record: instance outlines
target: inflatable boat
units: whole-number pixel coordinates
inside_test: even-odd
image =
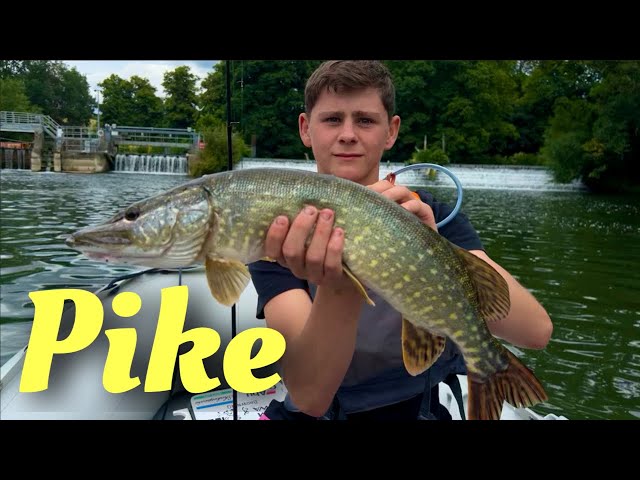
[[[181,271],[152,269],[127,275],[112,281],[94,293],[102,302],[104,317],[100,333],[90,345],[73,353],[55,354],[52,359],[48,387],[42,391],[30,393],[20,391],[20,385],[28,344],[2,366],[0,374],[0,419],[91,419],[234,420],[258,420],[272,399],[283,400],[287,390],[281,381],[266,390],[249,394],[233,391],[225,379],[223,367],[224,352],[232,338],[234,315],[236,323],[236,335],[248,329],[265,326],[264,321],[256,319],[257,293],[250,282],[235,307],[235,311],[220,304],[211,296],[203,267],[198,267]],[[144,392],[144,384],[160,311],[161,289],[179,285],[188,285],[188,303],[183,331],[203,327],[215,330],[221,337],[220,348],[212,355],[203,359],[202,363],[209,378],[219,378],[220,385],[208,392],[190,393],[183,384],[179,372],[179,360],[175,359],[171,388],[165,391]],[[123,328],[136,330],[136,344],[130,371],[130,378],[139,378],[140,385],[122,393],[111,393],[104,388],[103,375],[110,344],[106,331]],[[142,302],[139,313],[125,319],[114,312],[112,301],[121,292],[132,292],[138,294]],[[515,408],[505,402],[501,420],[543,420],[567,419],[553,414],[543,416],[530,409]],[[458,403],[450,387],[442,382],[439,386],[440,403],[447,408],[454,420],[461,420]],[[74,302],[69,302],[62,314],[58,340],[66,339],[74,326],[76,311]],[[256,377],[265,378],[277,372],[277,367],[273,364],[253,371]],[[467,386],[466,377],[459,375],[463,406],[466,412]],[[191,342],[179,346],[178,357],[191,349]]]

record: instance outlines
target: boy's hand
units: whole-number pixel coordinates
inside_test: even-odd
[[[407,187],[396,185],[385,179],[377,182],[367,187],[395,201],[408,210],[413,213],[425,224],[437,232],[438,231],[433,212],[430,206],[420,200],[418,194],[409,190]]]
[[[286,216],[280,216],[276,218],[270,227],[265,242],[265,255],[275,260],[283,266],[289,269],[297,277],[318,285],[328,284],[337,288],[350,283],[342,273],[342,256],[344,244],[344,232],[340,227],[333,228],[334,212],[328,209],[319,210],[312,206],[307,206],[296,216],[291,224]],[[313,233],[308,244],[306,239]]]

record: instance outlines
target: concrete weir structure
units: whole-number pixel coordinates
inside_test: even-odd
[[[111,170],[110,154],[106,150],[106,146],[99,143],[92,148],[94,142],[90,140],[83,140],[86,144],[84,149],[74,148],[81,142],[75,141],[73,137],[70,142],[56,141],[52,156],[52,164],[46,159],[43,132],[35,131],[31,155],[31,171],[38,171],[48,170],[52,166],[52,170],[56,172],[95,173],[107,172]]]
[[[186,173],[189,156],[197,151],[201,143],[199,133],[190,128],[178,129],[105,125],[102,129],[74,126],[62,126],[46,115],[23,112],[0,111],[0,131],[28,133],[33,133],[33,139],[30,152],[30,167],[32,171],[44,171],[83,173],[99,173],[111,171],[116,167],[116,157],[121,147],[148,148],[163,149],[165,155],[131,155],[140,158],[143,164],[164,165],[181,165],[181,171],[172,173]],[[123,165],[135,164],[133,160]],[[154,161],[149,162],[147,156]]]
[[[102,153],[79,152],[75,152],[60,160],[60,170],[56,170],[56,156],[54,153],[54,171],[72,172],[79,173],[99,173],[111,171],[108,154]]]

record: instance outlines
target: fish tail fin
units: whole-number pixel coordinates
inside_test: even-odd
[[[484,377],[469,372],[468,379],[468,419],[480,419],[499,420],[502,412],[503,402],[506,401],[513,406],[519,408],[530,407],[544,401],[548,398],[540,382],[530,370],[509,350],[505,349],[508,360],[508,367],[504,370],[496,373],[489,377]]]

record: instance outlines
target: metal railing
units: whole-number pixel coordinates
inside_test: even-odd
[[[125,145],[150,145],[172,147],[190,148],[197,144],[199,140],[199,134],[191,129],[178,129],[166,128],[144,127],[122,126],[111,126],[111,134],[115,143]]]
[[[32,132],[43,131],[53,138],[57,137],[58,131],[61,127],[50,116],[41,114],[26,112],[22,112],[0,111],[0,131],[25,132]]]
[[[61,144],[64,149],[76,151],[97,151],[101,138],[106,134],[114,144],[131,145],[148,145],[166,147],[177,147],[190,149],[197,145],[200,139],[200,134],[190,128],[184,129],[145,127],[105,125],[105,129],[97,131],[88,127],[78,126],[62,126],[57,123],[48,115],[26,112],[0,111],[0,130],[18,132],[44,132]]]
[[[76,152],[93,153],[100,152],[104,150],[104,146],[100,144],[100,139],[98,138],[89,139],[85,138],[65,138],[63,141],[63,150],[69,152]]]
[[[62,137],[65,139],[94,139],[100,137],[96,130],[88,127],[66,126],[62,126]]]

